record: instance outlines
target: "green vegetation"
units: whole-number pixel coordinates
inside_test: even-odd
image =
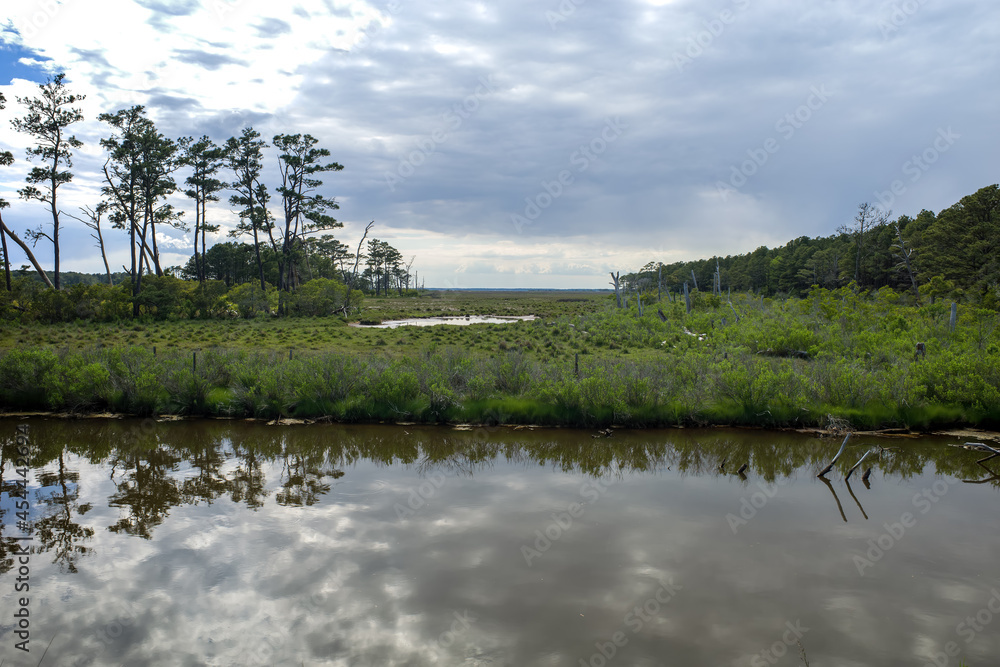
[[[0,358],[0,403],[8,408],[236,416],[323,418],[347,421],[495,422],[593,426],[616,424],[639,426],[723,423],[774,426],[817,426],[834,417],[861,427],[926,428],[958,424],[995,425],[1000,423],[1000,341],[996,311],[960,305],[955,330],[950,327],[950,303],[905,306],[900,295],[887,287],[868,297],[845,287],[834,291],[816,288],[804,299],[774,299],[734,294],[732,304],[696,290],[690,315],[680,300],[647,305],[641,318],[635,306],[619,310],[608,295],[544,293],[438,293],[410,299],[376,300],[382,314],[470,314],[538,308],[544,317],[514,324],[370,329],[351,327],[334,318],[139,323],[123,328],[93,323],[4,327],[4,340],[14,348]],[[917,343],[923,343],[927,354],[916,356]]]
[[[778,248],[761,247],[751,253],[668,264],[651,262],[637,272],[622,277],[628,286],[656,289],[659,280],[665,290],[681,291],[684,282],[692,283],[692,270],[701,289],[710,291],[717,265],[723,290],[750,291],[771,295],[805,296],[814,285],[835,289],[853,282],[863,290],[875,290],[887,286],[901,292],[918,290],[923,301],[945,298],[960,300],[996,309],[1000,302],[1000,186],[990,184],[937,214],[924,209],[914,218],[904,215],[892,221],[888,213],[870,204],[861,204],[853,224],[844,226],[834,235],[823,238],[800,237]]]

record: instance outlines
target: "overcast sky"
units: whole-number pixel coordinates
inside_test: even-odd
[[[0,123],[0,146],[12,149],[19,161],[0,171],[0,195],[12,203],[4,218],[20,233],[45,221],[42,204],[15,201],[29,164],[23,158],[29,139],[12,131],[8,119],[24,114],[14,98],[32,94],[49,73],[65,70],[72,90],[86,95],[74,181],[63,190],[65,211],[99,201],[100,138],[110,133],[97,114],[143,103],[166,136],[209,135],[220,143],[250,123],[268,138],[279,132],[314,134],[346,169],[326,177],[326,194],[338,197],[343,241],[355,244],[365,222],[376,220],[375,234],[412,257],[428,287],[605,287],[609,270],[633,270],[645,263],[741,253],[801,236],[828,235],[851,218],[859,202],[881,200],[897,214],[942,209],[981,187],[997,182],[1000,5],[966,0],[830,0],[797,4],[767,0],[570,0],[483,2],[303,0],[282,6],[257,0],[101,0],[100,11],[84,0],[4,2],[0,38],[0,88],[9,101]],[[67,219],[62,268],[98,272],[102,265],[85,228]],[[189,256],[187,235],[167,229],[159,243],[167,265],[182,264]],[[112,238],[112,265],[126,264],[126,240]],[[230,230],[237,216],[222,205],[211,216]],[[51,267],[51,249],[38,245],[39,260]]]

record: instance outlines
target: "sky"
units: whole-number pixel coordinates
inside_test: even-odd
[[[752,251],[803,236],[827,236],[852,219],[859,202],[873,202],[900,215],[941,210],[997,179],[1000,36],[1000,4],[966,0],[830,0],[798,4],[765,0],[680,0],[448,2],[304,0],[280,5],[256,0],[102,0],[99,11],[83,0],[19,0],[0,9],[0,88],[9,102],[0,115],[0,149],[12,150],[18,162],[0,170],[0,195],[12,204],[3,219],[19,233],[47,222],[44,205],[16,198],[28,169],[24,151],[31,139],[12,130],[9,120],[24,114],[15,98],[35,95],[46,77],[65,70],[70,90],[87,96],[74,134],[85,143],[74,158],[74,180],[60,191],[66,213],[99,202],[103,156],[99,141],[111,132],[96,116],[141,103],[167,137],[208,135],[220,143],[250,124],[268,138],[279,133],[311,133],[345,170],[325,175],[323,193],[338,198],[341,240],[355,246],[367,221],[376,221],[372,234],[400,249],[428,287],[605,288],[611,271],[632,271],[651,261],[669,262]],[[98,273],[103,264],[86,227],[66,219],[61,268]],[[164,229],[157,238],[166,266],[185,263],[192,234]],[[226,204],[209,212],[225,241],[237,218]],[[121,233],[109,237],[111,266],[127,264],[128,245]],[[277,156],[270,151],[268,182],[277,184]],[[35,254],[51,267],[52,248],[40,243]],[[27,263],[14,248],[12,266]],[[181,195],[176,205],[193,208]]]

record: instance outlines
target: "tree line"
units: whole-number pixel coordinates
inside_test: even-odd
[[[623,287],[630,291],[669,290],[680,293],[686,284],[701,291],[750,291],[764,295],[806,296],[813,286],[835,289],[854,283],[859,290],[870,291],[886,287],[911,294],[915,301],[946,297],[1000,310],[1000,186],[995,184],[982,188],[938,213],[923,209],[916,217],[903,215],[893,218],[891,213],[869,203],[860,203],[853,221],[826,238],[802,236],[776,248],[760,247],[748,253],[666,264],[654,261],[620,278]]]
[[[21,248],[40,280],[49,288],[61,290],[60,235],[66,215],[89,227],[102,259],[108,284],[115,285],[115,273],[108,260],[105,233],[109,227],[128,236],[130,264],[121,268],[132,301],[132,317],[140,315],[144,280],[173,273],[204,286],[208,280],[223,280],[227,288],[254,280],[264,294],[271,285],[277,292],[276,314],[288,314],[291,295],[310,279],[337,280],[345,286],[348,312],[352,293],[370,291],[378,295],[411,287],[413,258],[405,264],[400,252],[384,241],[373,239],[364,245],[374,222],[368,225],[354,252],[330,232],[344,225],[332,215],[340,208],[335,198],[322,194],[323,174],[340,172],[344,167],[310,134],[277,134],[268,142],[251,126],[219,145],[208,136],[171,139],[162,134],[141,104],[97,116],[110,127],[110,136],[99,141],[107,156],[101,173],[101,199],[92,206],[81,207],[77,216],[61,211],[61,188],[73,181],[73,153],[84,145],[70,131],[85,118],[76,104],[86,98],[68,90],[63,72],[39,85],[39,97],[17,99],[27,113],[11,121],[14,128],[34,140],[26,155],[33,164],[18,197],[45,204],[52,221],[19,235],[1,217],[8,203],[0,198],[0,242],[7,293],[13,292],[8,239]],[[158,229],[170,228],[193,234],[191,258],[184,267],[163,267],[157,236]],[[209,221],[209,206],[225,196],[239,217],[229,242],[209,245],[209,237],[221,228]],[[278,184],[268,188],[263,176],[266,151],[277,151]],[[53,247],[53,271],[45,270],[32,251],[40,241]],[[189,198],[193,212],[176,209],[173,203],[178,193]],[[0,167],[14,163],[13,152],[0,150]],[[0,110],[7,102],[0,93]]]

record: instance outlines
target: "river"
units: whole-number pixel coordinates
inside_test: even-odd
[[[37,418],[0,420],[4,436],[0,532],[0,658],[12,665],[47,665],[307,665],[714,666],[802,665],[803,651],[812,667],[867,665],[988,665],[1000,654],[1000,484],[998,459],[978,466],[981,453],[948,445],[965,441],[955,437],[887,438],[857,436],[826,483],[815,476],[836,453],[841,440],[797,433],[731,429],[622,431],[600,438],[590,431],[397,425],[273,425],[240,421],[68,420]],[[30,544],[30,654],[17,650],[17,547]],[[30,538],[16,518],[16,428],[27,423],[32,457],[28,471]],[[881,448],[846,482],[845,471],[871,447]]]

